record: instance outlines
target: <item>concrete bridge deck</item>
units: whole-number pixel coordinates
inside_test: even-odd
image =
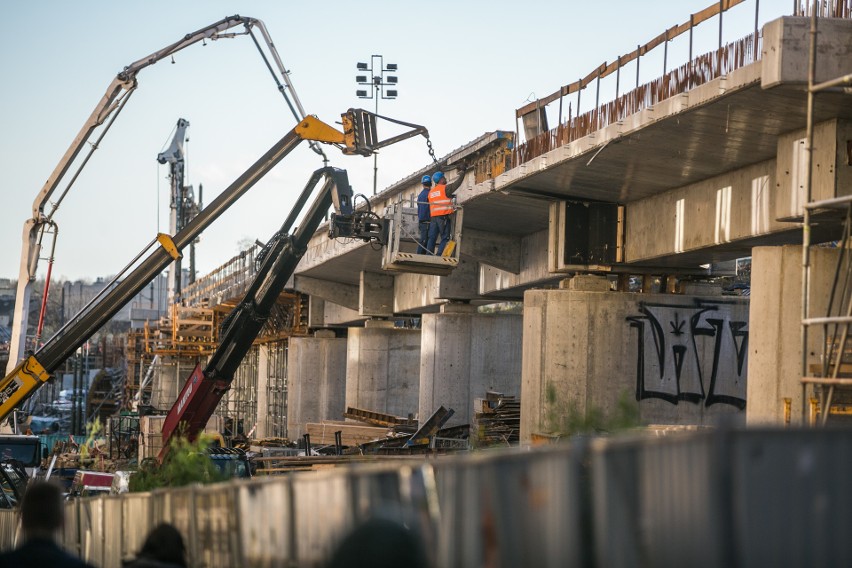
[[[801,145],[806,122],[807,18],[786,17],[766,24],[759,59],[515,166],[495,178],[478,183],[468,178],[458,193],[458,204],[464,208],[462,263],[454,275],[440,279],[411,274],[395,274],[396,312],[433,311],[440,298],[466,300],[519,298],[526,288],[552,283],[565,276],[547,269],[547,251],[550,205],[561,200],[592,200],[624,205],[623,263],[613,263],[604,270],[638,273],[673,271],[697,274],[707,273],[699,265],[749,256],[752,247],[802,242],[798,224],[780,221],[798,216],[803,169],[795,170],[803,156]],[[315,279],[358,288],[362,271],[381,273],[381,252],[360,244],[329,242],[321,230],[297,272],[296,289],[320,295]],[[821,28],[817,81],[848,73],[852,21],[825,20]],[[814,115],[816,123],[840,122],[827,136],[841,143],[852,109],[842,91],[819,95]],[[413,196],[424,168],[373,199],[374,211]],[[838,148],[836,155],[825,155],[825,166],[840,169],[847,150]],[[467,146],[449,155],[450,162],[470,156]],[[357,289],[344,294],[339,286],[333,296],[356,298]],[[418,293],[432,287],[436,293]]]

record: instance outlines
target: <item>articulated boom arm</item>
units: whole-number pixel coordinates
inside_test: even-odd
[[[222,325],[220,344],[203,370],[197,366],[184,386],[176,402],[165,419],[163,429],[163,456],[168,449],[172,436],[179,433],[193,440],[203,430],[222,397],[229,388],[237,369],[266,322],[276,301],[306,250],[308,242],[318,228],[330,206],[334,205],[336,216],[344,226],[340,230],[345,236],[370,241],[382,233],[371,224],[353,220],[364,215],[352,208],[352,192],[346,171],[328,167],[315,171],[281,228],[270,240],[259,256],[257,273],[242,301],[231,313]],[[288,233],[321,179],[323,184],[300,225],[292,235]]]
[[[10,372],[23,357],[29,317],[29,308],[32,285],[36,278],[41,246],[41,233],[52,224],[53,218],[62,201],[101,142],[137,86],[137,74],[142,70],[196,43],[241,35],[250,35],[254,41],[287,104],[297,121],[304,119],[306,115],[278,53],[262,21],[254,18],[233,15],[186,35],[181,39],[127,66],[116,76],[34,200],[32,208],[32,217],[25,221],[23,230],[22,247],[8,366],[6,370]],[[45,211],[50,199],[77,159],[82,150],[87,144],[90,148],[57,200],[51,202],[52,210]],[[280,77],[276,75],[253,31],[254,27],[259,30]],[[96,129],[109,120],[97,139],[90,141]],[[245,31],[228,31],[242,26]]]
[[[143,260],[135,264],[148,250],[150,244],[104,290],[104,295],[96,298],[52,337],[46,344],[15,367],[0,383],[0,421],[33,394],[70,355],[112,317],[170,263],[181,256],[181,251],[249,189],[304,140],[318,140],[312,136],[332,128],[309,115],[289,132],[185,226],[173,236],[161,234],[152,242],[160,245]],[[131,271],[121,281],[117,280],[134,265]]]

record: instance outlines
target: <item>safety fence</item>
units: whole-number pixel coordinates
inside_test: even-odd
[[[138,551],[149,529],[161,521],[173,523],[186,538],[192,567],[323,566],[346,534],[368,518],[382,517],[400,522],[422,537],[430,565],[439,567],[674,566],[852,566],[852,489],[848,483],[852,469],[852,429],[841,430],[697,431],[660,437],[592,438],[554,446],[470,454],[396,465],[364,466],[223,484],[69,501],[63,543],[96,566],[111,567]],[[11,546],[15,512],[0,513],[0,549]]]
[[[552,94],[532,102],[516,110],[516,118],[532,125],[533,132],[547,123],[544,113],[547,106],[558,101],[559,124],[554,128],[528,136],[524,144],[517,145],[512,158],[513,168],[549,151],[584,137],[671,97],[681,94],[740,68],[760,60],[762,49],[762,37],[758,30],[736,41],[723,45],[721,40],[722,14],[745,0],[722,0],[691,16],[689,21],[669,29],[644,45],[610,63],[604,63],[585,77],[561,88]],[[688,62],[670,71],[664,70],[662,76],[644,84],[639,85],[639,63],[642,56],[661,46],[666,49],[670,41],[685,33],[689,34],[690,53]],[[800,1],[794,4],[793,15],[803,16],[816,10],[819,17],[852,18],[852,0],[818,0],[814,2]],[[693,58],[692,49],[692,36],[694,28],[713,17],[719,17],[719,48]],[[563,98],[574,93],[577,97],[575,109],[579,110],[581,94],[594,84],[596,88],[593,109],[571,117],[571,102],[567,102],[568,118],[563,122]],[[636,67],[636,88],[619,95],[619,79],[627,64],[633,62]],[[599,105],[601,78],[616,75],[615,100]],[[755,10],[759,10],[759,2],[755,2]]]

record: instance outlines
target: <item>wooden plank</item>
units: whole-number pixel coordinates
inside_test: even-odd
[[[323,423],[310,423],[306,424],[306,432],[310,437],[311,445],[333,445],[335,442],[335,431],[341,431],[342,445],[351,446],[358,445],[378,439],[386,438],[389,431],[388,428],[381,427],[365,426],[354,424],[346,424],[325,422]]]

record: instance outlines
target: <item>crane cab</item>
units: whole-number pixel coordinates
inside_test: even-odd
[[[459,207],[452,216],[451,237],[442,255],[423,253],[418,244],[419,235],[416,196],[412,196],[410,200],[397,202],[388,207],[385,214],[388,230],[388,241],[382,255],[382,269],[387,270],[445,276],[450,274],[459,264],[463,218],[463,210]]]

